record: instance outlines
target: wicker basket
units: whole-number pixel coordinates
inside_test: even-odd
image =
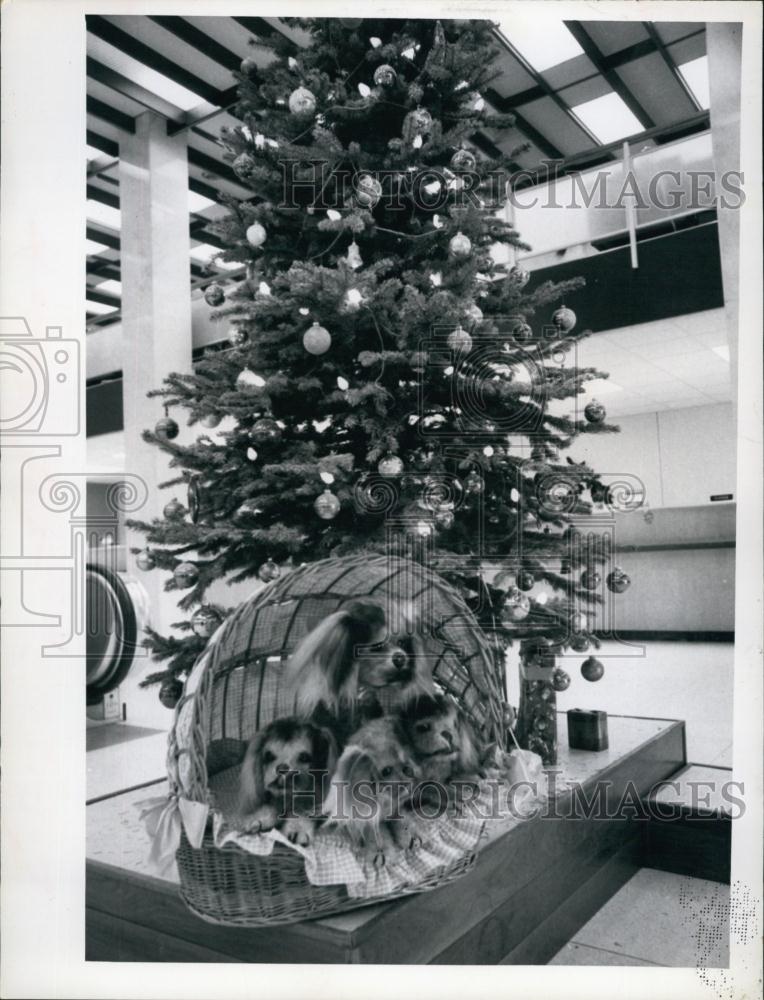
[[[477,731],[488,741],[505,741],[505,677],[487,638],[456,591],[426,567],[401,558],[352,556],[305,565],[268,585],[242,604],[216,632],[188,678],[169,740],[168,767],[172,791],[195,802],[214,804],[210,789],[210,777],[240,762],[246,742],[271,720],[294,712],[294,695],[285,682],[285,665],[296,644],[327,615],[358,595],[406,599],[414,605],[419,620],[428,623],[422,641],[437,684],[456,697]],[[343,885],[315,886],[307,880],[301,855],[278,843],[269,856],[255,856],[234,845],[215,847],[210,823],[199,848],[194,848],[183,835],[177,857],[183,899],[198,916],[217,923],[252,926],[292,922],[341,911],[395,897],[351,898]],[[474,862],[474,853],[468,853],[456,862],[399,891],[394,896],[430,889],[464,873]]]

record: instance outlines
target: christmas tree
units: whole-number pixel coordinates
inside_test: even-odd
[[[576,526],[608,492],[591,468],[559,458],[579,433],[611,432],[601,405],[590,402],[583,415],[562,412],[559,401],[576,401],[587,381],[605,374],[570,363],[582,333],[565,301],[579,283],[530,285],[530,275],[511,262],[524,243],[501,213],[513,160],[475,152],[474,134],[511,125],[511,116],[491,114],[481,94],[494,75],[495,39],[490,21],[311,19],[291,22],[309,31],[309,45],[299,49],[282,37],[273,43],[274,58],[264,70],[247,58],[241,66],[237,125],[220,136],[233,170],[253,193],[246,201],[226,200],[228,215],[216,228],[226,248],[221,258],[247,268],[240,281],[208,284],[204,298],[230,325],[230,343],[205,355],[191,373],[173,373],[156,392],[204,430],[190,446],[176,443],[178,425],[170,416],[144,437],[170,454],[179,476],[162,486],[187,485],[189,504],[169,503],[161,520],[134,523],[148,538],[138,565],[170,573],[166,588],[184,591],[178,606],[192,615],[171,637],[150,633],[149,643],[162,666],[143,683],[163,682],[169,703],[225,610],[204,603],[209,584],[218,579],[274,578],[286,567],[351,551],[396,552],[428,562],[457,587],[496,642],[497,657],[517,637],[528,669],[521,701],[520,737],[551,756],[553,692],[570,682],[563,670],[548,670],[562,650],[597,645],[587,609],[600,599],[600,566],[610,557],[605,538]],[[607,575],[610,590],[624,589],[629,581],[618,570]],[[213,433],[224,417],[235,418],[233,430]]]

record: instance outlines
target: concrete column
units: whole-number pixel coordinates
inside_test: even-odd
[[[120,144],[121,264],[125,471],[142,477],[148,486],[148,506],[136,516],[147,520],[159,514],[173,494],[171,490],[157,490],[158,483],[170,478],[168,460],[163,451],[142,441],[141,432],[163,416],[162,400],[146,397],[147,390],[158,387],[170,371],[190,371],[192,362],[187,144],[184,133],[169,138],[165,119],[149,111],[137,118],[135,135],[126,135]],[[128,703],[128,723],[169,726],[172,714],[158,702],[156,688],[139,692],[138,683],[150,666],[149,660],[136,664],[123,686],[122,699]],[[140,580],[148,592],[152,626],[166,634],[171,623],[182,617],[177,608],[178,594],[164,594],[165,574],[158,571],[142,572],[135,567],[134,557],[128,554],[127,571]],[[145,545],[144,537],[134,532],[127,532],[127,547]],[[183,412],[173,414],[181,427],[180,439],[193,436],[185,430]],[[183,491],[176,491],[179,500],[186,502]]]
[[[711,135],[718,196],[720,193],[720,178],[725,172],[740,171],[740,121],[742,34],[743,25],[739,23],[709,23],[706,27],[711,116]],[[739,317],[740,231],[739,210],[718,205],[718,224],[723,284],[727,322],[733,401],[737,405],[737,349]]]

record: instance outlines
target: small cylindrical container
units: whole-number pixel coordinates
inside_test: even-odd
[[[594,751],[601,751],[609,748],[607,712],[596,710],[571,709],[567,711],[568,742],[571,749]]]

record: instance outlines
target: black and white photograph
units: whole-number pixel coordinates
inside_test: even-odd
[[[3,995],[28,997],[253,996],[378,997],[623,996],[761,997],[762,639],[761,5],[748,3],[500,3],[341,8],[285,4],[282,12],[251,3],[62,4],[16,0],[3,24],[2,344],[3,548]]]

